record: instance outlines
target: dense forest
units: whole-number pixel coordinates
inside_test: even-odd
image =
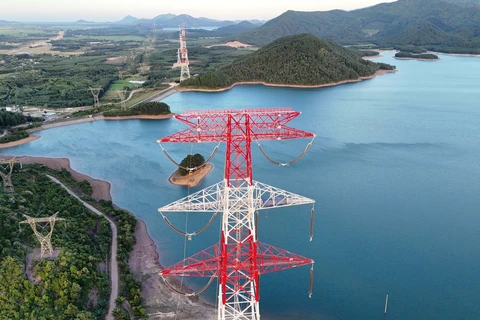
[[[480,53],[480,6],[472,4],[466,4],[461,1],[413,0],[399,0],[391,3],[384,3],[361,9],[349,11],[338,10],[311,12],[288,11],[269,21],[259,28],[229,38],[256,45],[264,45],[280,37],[294,34],[309,33],[322,38],[328,38],[343,44],[375,44],[382,47],[390,47],[396,45],[406,45],[423,46],[429,50],[446,52],[473,53]]]
[[[101,271],[99,266],[108,255],[111,238],[109,225],[107,221],[85,209],[78,201],[34,167],[14,171],[12,177],[16,193],[12,195],[0,192],[0,319],[53,319],[57,320],[66,319],[103,319],[108,305],[109,283],[106,273]],[[66,225],[57,222],[52,238],[52,246],[60,249],[59,256],[53,260],[47,259],[33,263],[33,277],[37,277],[38,283],[27,280],[24,270],[26,255],[34,248],[38,248],[39,244],[29,225],[24,225],[19,229],[19,222],[25,220],[24,214],[34,217],[47,217],[58,211],[60,217],[66,219]]]
[[[141,103],[133,107],[126,110],[113,110],[104,112],[104,116],[109,117],[122,116],[145,115],[163,115],[171,113],[170,108],[166,103],[160,102],[144,102],[146,103]]]
[[[181,176],[186,176],[189,172],[189,171],[183,168],[189,168],[193,169],[198,167],[205,163],[205,159],[204,158],[201,154],[198,153],[193,155],[191,154],[187,155],[182,161],[180,164],[181,167],[179,167],[178,171]]]
[[[283,37],[247,56],[236,60],[231,64],[215,72],[205,74],[182,82],[182,87],[220,88],[229,86],[237,82],[262,81],[274,84],[305,85],[318,85],[356,79],[363,76],[370,76],[380,69],[392,69],[396,67],[385,64],[380,64],[365,60],[332,41],[319,39],[309,34]]]

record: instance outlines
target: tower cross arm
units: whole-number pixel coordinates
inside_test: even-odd
[[[241,261],[234,259],[222,259],[219,243],[214,245],[195,254],[161,271],[162,276],[171,276],[176,277],[181,276],[204,277],[218,277],[219,264],[222,260],[226,261],[227,272],[231,272],[241,270],[247,270],[252,267],[251,260],[249,255],[242,255]],[[260,242],[256,242],[257,250],[256,264],[258,267],[259,274],[264,274],[288,269],[313,264],[313,260],[291,252]],[[229,251],[235,251],[238,245],[229,245]]]
[[[196,129],[193,128],[184,130],[158,140],[159,143],[197,143],[220,142],[226,142],[227,138],[226,127],[214,127],[204,129],[200,128]],[[308,132],[290,127],[286,126],[271,127],[261,126],[253,126],[251,134],[254,141],[277,140],[285,140],[303,138],[310,138],[315,137],[313,133]],[[243,139],[244,135],[241,131],[230,135],[231,139]]]

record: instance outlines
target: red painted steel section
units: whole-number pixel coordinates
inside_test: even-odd
[[[236,249],[237,244],[231,244],[225,245],[224,240],[222,243],[213,245],[171,266],[167,269],[162,270],[162,274],[166,276],[180,276],[205,277],[209,278],[213,276],[220,278],[221,282],[227,280],[222,278],[222,274],[226,272],[227,265],[230,273],[234,270],[243,270],[253,268],[257,270],[259,275],[275,272],[301,266],[310,265],[314,262],[313,260],[277,247],[257,241],[254,246],[257,252],[255,261],[250,251],[250,244],[245,244]],[[241,254],[239,263],[233,258],[222,255],[224,250],[230,255],[235,254],[239,251]],[[224,268],[225,270],[221,271],[219,277],[218,273],[219,268]],[[227,264],[223,263],[225,261],[229,262]]]

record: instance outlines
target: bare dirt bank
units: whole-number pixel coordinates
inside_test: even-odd
[[[228,87],[217,89],[193,89],[177,88],[177,91],[186,91],[209,92],[220,92],[229,90],[238,85],[262,85],[275,87],[298,88],[319,88],[326,87],[335,86],[348,83],[353,83],[375,78],[375,77],[383,75],[387,73],[393,73],[398,70],[379,70],[372,75],[364,77],[360,77],[356,79],[350,80],[345,80],[337,82],[317,85],[309,86],[311,85],[301,85],[279,84],[273,84],[259,81],[247,82],[239,82],[235,83]]]
[[[169,178],[169,182],[175,185],[185,186],[192,187],[196,187],[212,169],[214,165],[208,164],[192,173],[185,176],[181,176],[177,169]]]
[[[205,48],[210,48],[220,46],[226,46],[236,48],[243,48],[252,47],[252,45],[243,43],[239,41],[229,41],[229,42],[222,44],[216,44],[208,46],[205,46]]]
[[[142,284],[142,297],[145,299],[143,304],[147,312],[149,319],[181,319],[204,320],[212,320],[217,319],[214,307],[203,302],[196,298],[187,298],[174,292],[167,288],[158,273],[163,269],[159,263],[158,256],[155,243],[148,234],[146,225],[143,220],[138,220],[135,232],[136,242],[130,255],[129,266],[132,273],[137,280],[141,280]],[[169,282],[178,284],[178,281],[172,278],[168,278]],[[184,288],[185,291],[192,292]]]

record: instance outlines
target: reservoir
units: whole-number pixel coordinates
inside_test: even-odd
[[[308,298],[309,266],[261,276],[260,309],[263,319],[310,319],[314,320],[351,319],[480,319],[478,300],[480,296],[480,76],[480,58],[440,55],[440,61],[394,60],[392,52],[382,52],[383,56],[374,60],[397,65],[398,72],[357,83],[317,89],[297,89],[256,86],[239,86],[225,92],[215,93],[184,92],[172,95],[165,100],[176,114],[191,109],[259,108],[290,107],[303,113],[290,126],[315,133],[317,137],[304,159],[289,167],[277,167],[263,157],[256,145],[252,143],[254,179],[316,200],[314,239],[309,243],[310,206],[304,206],[262,211],[259,223],[259,240],[316,260],[313,298]],[[42,137],[26,145],[0,150],[0,154],[70,158],[73,170],[111,182],[113,201],[146,222],[151,236],[156,241],[162,265],[167,266],[184,259],[184,239],[165,224],[156,209],[222,180],[225,149],[223,144],[212,161],[214,169],[198,187],[191,189],[170,185],[167,179],[176,168],[164,155],[155,140],[186,128],[181,122],[171,119],[158,121],[140,120],[91,122],[37,132]],[[291,161],[305,149],[308,140],[262,142],[262,147],[270,157],[281,162]],[[191,255],[219,241],[219,217],[209,229],[186,243],[186,256]],[[170,155],[179,162],[188,152],[201,153],[207,158],[216,144],[164,144]],[[188,215],[188,231],[193,232],[207,223],[211,215],[201,213]],[[185,226],[186,214],[168,214],[169,220],[180,230]],[[216,287],[202,296],[206,300],[215,304]],[[206,282],[187,279],[188,284],[198,288]],[[385,298],[388,293],[388,313],[384,315]]]

